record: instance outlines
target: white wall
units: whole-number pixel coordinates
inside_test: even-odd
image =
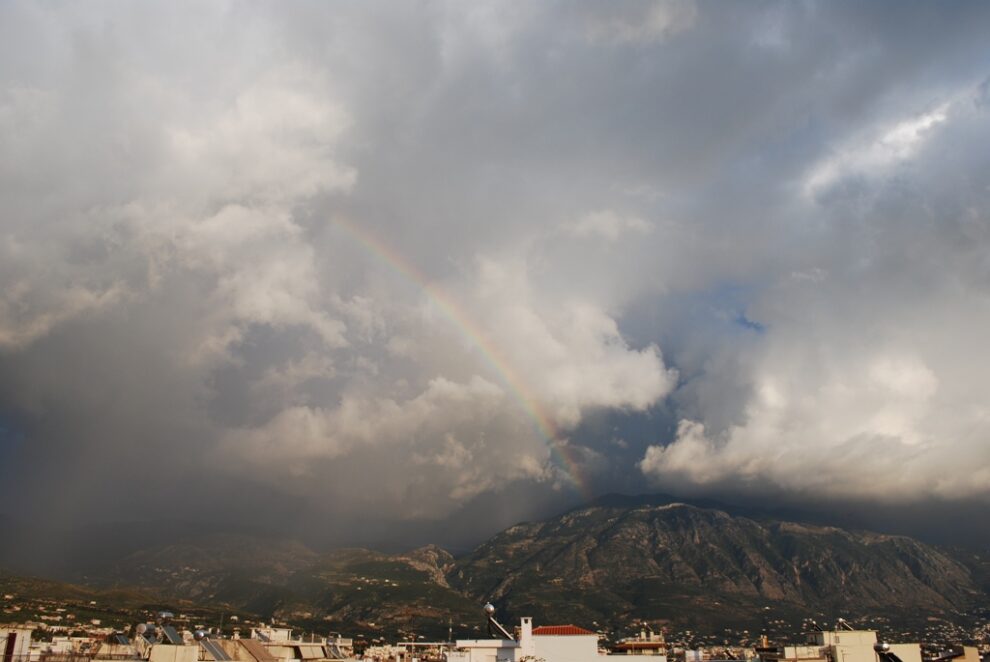
[[[485,639],[487,640],[457,640],[456,647],[461,650],[449,653],[447,657],[448,662],[514,662],[521,657],[519,643],[509,640]]]
[[[921,662],[921,652],[920,645],[915,643],[916,644],[890,644],[890,651],[899,657],[904,662]]]
[[[198,662],[199,645],[180,645],[158,644],[151,647],[151,651],[148,660],[151,662]]]
[[[15,637],[13,649],[10,653],[16,656],[25,656],[30,654],[30,644],[32,629],[28,628],[23,628],[15,627],[13,628],[0,628],[0,655],[6,654],[7,640],[10,633],[15,633]]]
[[[784,658],[791,660],[808,660],[823,659],[823,654],[820,646],[807,646],[800,645],[796,646],[784,646]]]
[[[838,645],[857,646],[866,645],[871,646],[878,641],[876,631],[870,630],[838,630],[832,631],[816,632],[812,633],[817,644],[827,646]]]
[[[538,635],[533,637],[536,657],[542,658],[547,662],[598,662],[601,657],[598,652],[598,635],[593,634],[589,635]]]

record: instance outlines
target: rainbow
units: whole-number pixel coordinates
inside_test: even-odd
[[[594,496],[580,469],[580,465],[566,443],[558,443],[558,430],[538,400],[501,350],[463,308],[445,291],[431,280],[423,271],[375,234],[345,218],[335,217],[330,221],[365,250],[400,275],[417,286],[461,335],[472,345],[479,349],[481,355],[531,420],[536,433],[548,447],[551,457],[565,473],[573,485],[586,500],[591,500]]]

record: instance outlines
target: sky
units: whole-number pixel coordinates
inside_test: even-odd
[[[465,544],[517,520],[539,517],[608,493],[667,493],[785,507],[878,514],[870,524],[948,531],[958,528],[946,513],[990,514],[990,5],[978,2],[461,2],[13,2],[0,3],[0,500],[6,513],[59,525],[173,518],[313,533],[328,543],[423,538]]]

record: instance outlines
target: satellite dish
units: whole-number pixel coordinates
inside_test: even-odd
[[[495,612],[496,610],[494,606],[490,602],[485,604],[483,609],[488,616],[492,616]]]
[[[145,633],[147,631],[148,627],[145,623],[141,623],[136,626],[136,630],[137,634],[141,635]]]
[[[208,633],[203,630],[197,630],[194,634],[194,638],[196,641],[200,641],[208,637]]]

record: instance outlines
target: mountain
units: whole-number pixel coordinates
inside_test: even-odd
[[[616,616],[663,619],[688,611],[723,617],[751,612],[767,604],[787,605],[805,612],[876,609],[944,609],[973,602],[981,593],[967,568],[943,552],[909,538],[782,521],[763,521],[730,515],[721,510],[663,500],[634,505],[594,505],[545,521],[517,525],[499,534],[459,561],[451,583],[463,592],[491,599],[506,611],[589,622],[610,620]]]
[[[310,630],[330,629],[388,636],[412,632],[442,637],[450,624],[461,636],[476,634],[483,622],[478,605],[492,600],[507,620],[530,614],[540,622],[571,622],[606,628],[644,619],[686,628],[759,627],[769,610],[796,616],[890,614],[923,618],[968,607],[986,595],[990,565],[981,554],[953,555],[910,538],[783,520],[722,507],[713,502],[682,503],[671,497],[656,495],[648,497],[607,497],[554,518],[512,526],[458,559],[438,547],[428,546],[402,554],[386,554],[364,549],[343,549],[321,554],[291,540],[224,534],[201,534],[125,554],[86,576],[89,582],[105,587],[130,587],[152,592],[163,599],[213,605],[267,619],[279,619]]]

